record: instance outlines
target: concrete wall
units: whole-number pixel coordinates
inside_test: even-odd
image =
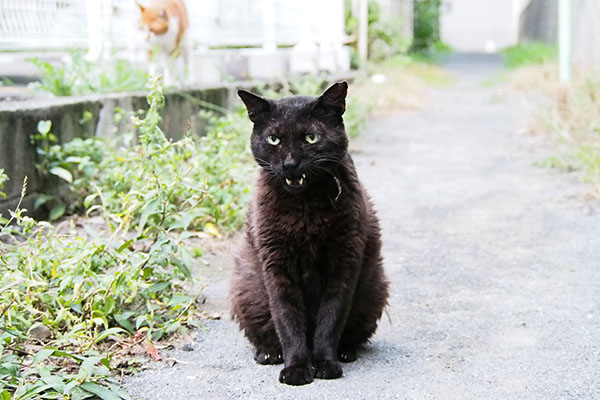
[[[600,23],[600,0],[572,0],[572,60],[574,68],[596,74],[600,73]],[[539,41],[553,46],[557,46],[558,24],[558,0],[531,0],[529,4],[521,13],[519,26],[520,40]]]
[[[119,128],[114,121],[114,112],[116,107],[132,111],[147,108],[145,93],[123,94],[95,95],[78,97],[35,99],[24,101],[0,103],[0,168],[4,169],[10,179],[2,190],[7,194],[7,199],[0,198],[0,213],[4,216],[8,215],[7,210],[14,208],[19,198],[24,177],[28,176],[28,197],[23,207],[32,210],[32,202],[35,194],[40,192],[49,193],[57,187],[58,181],[40,176],[35,169],[35,147],[31,142],[31,136],[37,132],[37,125],[40,120],[52,120],[52,132],[63,142],[68,142],[76,137],[105,136],[115,135]],[[191,131],[201,134],[204,127],[198,116],[200,105],[196,102],[182,96],[180,92],[166,94],[166,105],[162,112],[163,120],[161,127],[168,137],[176,139],[182,136],[189,120],[191,124]],[[186,91],[186,95],[227,108],[237,103],[234,85],[207,89]],[[83,123],[82,118],[86,110],[93,115],[90,121]]]
[[[553,45],[557,44],[558,22],[557,14],[558,12],[558,0],[531,0],[521,13],[519,20],[519,37],[520,41],[537,41]]]
[[[575,68],[582,70],[588,73],[600,74],[600,1],[596,0],[572,0],[573,7],[572,60]]]

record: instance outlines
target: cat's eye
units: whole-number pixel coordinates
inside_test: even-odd
[[[278,145],[280,142],[280,138],[276,136],[272,135],[269,135],[267,138],[267,142],[272,145]]]
[[[305,137],[306,142],[310,144],[313,144],[317,142],[319,138],[319,136],[315,134],[306,134]]]

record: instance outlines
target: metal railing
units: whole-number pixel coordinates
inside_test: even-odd
[[[217,47],[272,47],[278,45],[294,45],[304,41],[341,45],[345,38],[344,29],[343,0],[304,0],[300,2],[285,0],[187,0],[186,4],[190,18],[190,29],[187,35],[194,49]],[[0,50],[34,50],[84,48],[94,52],[100,52],[108,49],[131,49],[143,38],[137,28],[139,13],[135,0],[0,0]]]

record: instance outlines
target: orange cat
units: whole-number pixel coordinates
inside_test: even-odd
[[[148,54],[149,58],[154,58],[155,65],[151,65],[151,69],[159,69],[159,71],[151,71],[165,74],[165,81],[170,80],[170,71],[180,76],[181,72],[177,73],[176,69],[170,59],[181,57],[184,63],[183,67],[184,71],[187,66],[188,58],[187,42],[185,36],[189,26],[189,19],[185,5],[182,0],[148,0],[137,3],[141,13],[138,27],[146,33],[146,42],[148,46]]]

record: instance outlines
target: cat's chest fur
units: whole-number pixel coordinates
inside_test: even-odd
[[[263,259],[269,259],[274,253],[285,258],[285,262],[276,264],[281,268],[285,268],[301,282],[312,282],[319,281],[336,272],[330,270],[332,255],[347,245],[347,236],[360,234],[356,229],[362,214],[360,207],[355,206],[363,200],[360,192],[345,183],[343,186],[345,190],[341,193],[341,184],[331,179],[330,186],[324,185],[318,190],[301,197],[290,196],[259,180],[258,191],[254,205],[250,224],[254,227],[254,245]]]

